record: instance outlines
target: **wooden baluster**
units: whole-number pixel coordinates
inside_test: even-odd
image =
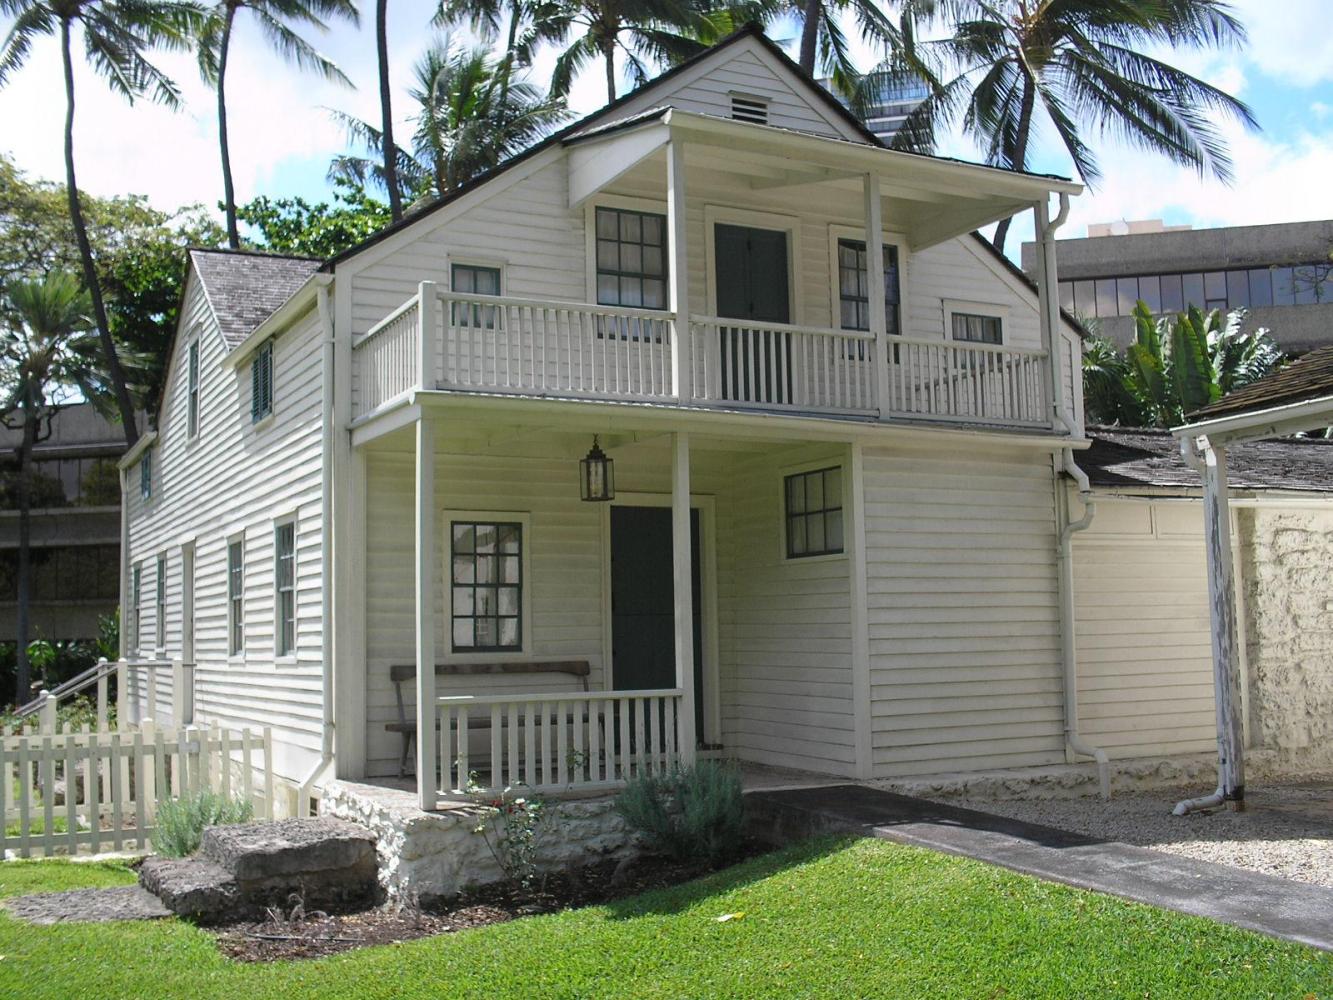
[[[465,789],[470,785],[470,775],[471,771],[469,754],[470,748],[470,712],[467,704],[460,704],[458,708],[457,721],[457,766],[458,775],[456,788]],[[447,769],[444,774],[447,778]]]
[[[569,702],[556,701],[555,731],[557,763],[556,784],[565,785],[568,781],[568,754],[567,749],[570,742],[570,737],[568,732],[569,720],[568,712]]]
[[[507,728],[508,757],[507,768],[507,784],[511,786],[517,785],[520,780],[520,773],[519,732],[520,728],[519,717],[519,705],[511,703],[508,709]],[[497,786],[503,788],[503,783]]]
[[[537,771],[537,760],[536,721],[534,715],[536,704],[532,702],[524,702],[525,770],[523,781],[527,784],[535,787],[540,783]]]
[[[589,703],[588,720],[588,733],[589,781],[595,783],[601,780],[599,773],[601,766],[601,746],[602,726],[604,717],[604,703],[599,700],[593,700]]]
[[[666,764],[668,771],[674,768],[678,762],[677,751],[677,722],[676,717],[678,701],[677,696],[670,696],[665,700],[666,716],[664,723]]]
[[[649,773],[660,773],[661,764],[659,754],[660,725],[657,716],[660,700],[655,698],[644,699],[644,707],[647,713],[646,728]]]
[[[502,717],[501,706],[497,704],[492,706],[491,713],[491,743],[490,776],[489,787],[496,789],[504,787],[502,748],[503,744]]]
[[[630,731],[630,707],[628,698],[623,697],[618,701],[619,715],[618,745],[620,774],[616,777],[622,781],[628,781],[633,775],[631,754],[632,746]]]
[[[544,701],[539,704],[541,709],[540,726],[541,749],[540,762],[541,784],[547,786],[552,785],[551,732],[551,726],[550,703]]]
[[[585,727],[588,723],[588,716],[589,705],[586,700],[581,699],[574,701],[572,711],[573,741],[572,779],[574,783],[584,783],[586,779],[585,774],[587,759],[585,752]]]
[[[646,703],[644,699],[635,698],[630,703],[633,719],[633,726],[634,738],[633,745],[636,764],[636,773],[641,775],[647,773],[647,748],[645,743],[644,720],[643,712]]]

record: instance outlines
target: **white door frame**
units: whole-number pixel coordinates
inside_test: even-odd
[[[704,706],[703,716],[704,730],[699,736],[700,742],[706,744],[721,744],[721,729],[718,620],[717,614],[716,507],[714,495],[692,493],[690,499],[691,508],[700,512],[701,565],[699,569],[701,592],[701,644],[703,655],[702,670]],[[602,546],[603,690],[612,690],[613,680],[611,585],[611,525],[610,508],[614,506],[671,508],[671,493],[621,492],[605,506],[602,518]]]

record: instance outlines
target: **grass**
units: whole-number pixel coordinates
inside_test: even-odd
[[[0,914],[0,996],[46,997],[318,998],[555,997],[833,997],[952,998],[1140,997],[1333,998],[1333,956],[1218,924],[1039,881],[978,863],[876,841],[810,841],[690,884],[612,904],[305,962],[241,965],[222,958],[207,934],[183,922],[29,927]],[[0,865],[0,895],[133,881],[131,872],[118,866],[62,862],[19,862]],[[731,912],[745,915],[720,924],[715,918]]]

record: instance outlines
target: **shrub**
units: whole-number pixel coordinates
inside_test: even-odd
[[[702,760],[692,768],[682,769],[663,776],[642,776],[632,779],[617,798],[616,810],[643,838],[650,849],[681,861],[699,861],[715,865],[735,855],[741,847],[744,821],[744,806],[740,770],[734,764]]]
[[[155,850],[160,854],[171,857],[183,857],[194,853],[200,846],[204,829],[209,826],[248,822],[253,816],[252,803],[239,798],[230,799],[209,790],[163,801],[158,807],[152,841]]]

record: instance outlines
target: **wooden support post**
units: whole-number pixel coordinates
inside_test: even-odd
[[[419,343],[418,348],[418,384],[421,389],[432,390],[439,388],[439,381],[436,377],[436,339],[437,315],[440,307],[436,283],[427,281],[419,283],[418,294]]]
[[[124,730],[129,726],[130,705],[129,688],[128,661],[123,657],[117,661],[116,673],[117,679],[117,729]]]
[[[670,262],[668,273],[668,295],[669,309],[674,315],[674,334],[672,342],[672,384],[675,395],[681,402],[688,402],[697,396],[693,382],[692,341],[690,325],[691,308],[688,283],[687,203],[686,199],[685,148],[681,139],[671,139],[667,145],[667,221]]]
[[[98,665],[99,672],[96,687],[96,729],[99,733],[107,730],[109,714],[108,703],[108,688],[107,663],[104,658],[99,660]]]
[[[416,668],[417,774],[419,802],[422,809],[432,810],[436,807],[439,784],[437,780],[435,747],[436,737],[435,720],[437,713],[435,683],[435,614],[434,569],[435,564],[434,427],[430,419],[423,415],[416,423],[415,569]]]
[[[1226,457],[1225,449],[1210,444],[1205,436],[1195,440],[1204,482],[1204,510],[1215,687],[1217,731],[1223,798],[1235,809],[1244,809],[1244,747],[1241,699],[1241,668],[1237,632],[1236,601],[1231,543]]]
[[[44,688],[39,694],[41,701],[39,712],[39,731],[44,735],[51,735],[55,734],[57,700]],[[49,786],[46,793],[50,795]]]
[[[875,377],[872,384],[875,395],[875,404],[880,410],[880,419],[887,419],[889,406],[889,370],[890,348],[888,339],[885,277],[883,264],[882,207],[879,176],[868,172],[863,178],[866,258],[867,262],[867,285],[870,331],[875,337],[873,356],[875,367]]]
[[[867,585],[864,469],[863,450],[860,441],[849,446],[849,463],[843,485],[843,506],[850,518],[848,537],[848,569],[850,578],[853,685],[852,683],[856,776],[863,779],[873,777],[873,745]]]
[[[185,712],[185,668],[182,660],[175,659],[171,660],[172,680],[172,725],[179,727],[186,723]]]
[[[696,699],[694,663],[690,461],[689,437],[687,433],[678,432],[673,435],[672,466],[672,542],[674,630],[676,673],[676,686],[682,690],[678,717],[680,764],[690,766],[694,763],[697,744],[695,703]]]

